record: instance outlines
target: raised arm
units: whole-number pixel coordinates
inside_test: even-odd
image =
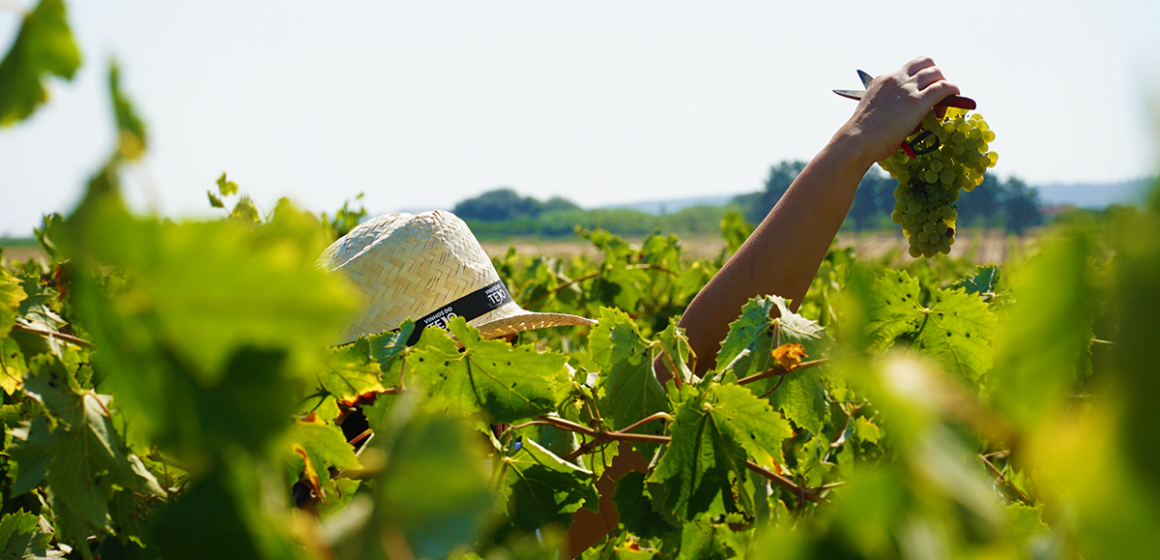
[[[851,117],[802,171],[785,194],[742,246],[691,303],[680,321],[699,360],[696,373],[702,374],[710,365],[728,331],[728,324],[737,318],[743,305],[753,296],[773,294],[792,299],[794,310],[800,304],[833,238],[851,207],[859,181],[872,164],[891,155],[932,108],[945,97],[960,93],[957,86],[945,80],[931,58],[921,57],[908,63],[896,72],[876,77]]]

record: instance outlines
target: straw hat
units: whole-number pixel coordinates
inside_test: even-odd
[[[320,258],[319,266],[345,274],[365,296],[366,308],[343,332],[344,343],[362,336],[397,329],[407,317],[416,319],[416,330],[410,342],[416,341],[421,330],[429,325],[446,329],[446,320],[461,315],[487,339],[545,327],[595,324],[593,320],[569,314],[528,312],[514,302],[488,256],[465,223],[451,212],[435,211],[418,214],[396,213],[377,217],[364,222],[330,246]]]

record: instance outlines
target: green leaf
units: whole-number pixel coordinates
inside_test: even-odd
[[[1000,271],[998,265],[982,265],[977,267],[975,273],[966,277],[955,285],[956,288],[964,288],[967,294],[975,294],[985,298],[994,295],[994,291],[999,281]]]
[[[410,418],[394,438],[388,449],[388,466],[379,481],[376,510],[382,517],[369,536],[375,542],[382,533],[384,524],[402,530],[416,558],[444,558],[451,550],[474,541],[496,505],[495,497],[489,488],[486,458],[482,454],[476,435],[464,420],[438,416],[418,415]]]
[[[829,406],[826,401],[825,387],[818,374],[818,367],[804,370],[795,370],[785,375],[785,379],[770,396],[769,400],[774,409],[781,411],[797,425],[816,435],[821,434],[825,424],[829,417]],[[780,380],[774,377],[755,384],[755,391],[761,391],[762,394]]]
[[[256,204],[247,196],[242,196],[235,205],[229,217],[247,223],[256,224],[261,223],[261,215],[257,208]]]
[[[359,470],[361,466],[352,446],[348,443],[341,430],[336,426],[319,421],[310,421],[298,420],[286,435],[283,446],[289,458],[288,462],[293,481],[298,480],[300,474],[305,474],[308,483],[316,490],[325,504],[338,496],[337,489],[331,483],[330,467],[340,470]]]
[[[232,181],[228,181],[226,172],[223,172],[219,178],[216,181],[219,191],[222,196],[228,196],[237,194],[238,190],[238,185]]]
[[[926,353],[932,356],[950,371],[957,373],[974,383],[993,365],[993,354],[991,341],[998,326],[998,321],[985,304],[978,296],[960,291],[937,290],[933,295],[934,303],[926,312],[928,318],[917,339]]]
[[[975,383],[991,367],[993,360],[991,340],[997,327],[997,320],[982,299],[961,289],[955,291],[932,289],[930,308],[924,307],[920,301],[918,280],[910,277],[904,272],[889,270],[873,286],[866,330],[873,340],[872,349],[878,351],[887,349],[899,335],[911,333],[921,348],[949,371],[959,374],[965,379]]]
[[[778,346],[790,343],[800,343],[810,357],[819,358],[824,351],[825,329],[816,322],[805,318],[789,310],[787,300],[776,295],[751,299],[742,309],[742,315],[730,325],[729,333],[722,343],[716,364],[719,373],[732,364],[738,377],[761,372],[774,364],[770,360],[769,352]],[[771,316],[776,308],[776,317]],[[748,360],[744,354],[748,349]]]
[[[789,423],[776,413],[769,403],[757,397],[751,392],[743,387],[735,385],[715,385],[709,391],[705,402],[710,408],[709,414],[714,415],[714,421],[723,426],[723,431],[743,447],[747,455],[760,465],[772,469],[774,462],[782,462],[781,442],[794,435]]]
[[[456,317],[449,322],[449,329],[465,346],[461,353],[452,339],[439,329],[425,329],[418,345],[409,355],[406,369],[427,385],[428,407],[439,410],[445,410],[454,415],[469,415],[478,410],[484,410],[494,422],[510,422],[549,413],[567,396],[570,385],[570,377],[565,366],[567,358],[562,354],[537,351],[532,345],[513,348],[501,340],[482,340],[477,329],[468,326],[462,318]]]
[[[917,331],[919,327],[920,291],[918,280],[901,271],[888,268],[872,286],[866,311],[867,317],[865,331],[871,340],[871,351],[880,352],[890,347],[898,336]]]
[[[66,8],[63,0],[41,0],[33,10],[25,16],[14,43],[0,64],[0,84],[5,84],[0,90],[0,127],[9,126],[30,116],[39,105],[47,101],[49,93],[41,80],[47,75],[53,75],[70,81],[81,64],[82,57],[67,22]]]
[[[1020,503],[1011,503],[1005,509],[1005,521],[1004,525],[1007,538],[1025,547],[1034,539],[1050,531],[1049,527],[1041,520],[1043,505],[1033,507]]]
[[[0,386],[8,395],[12,395],[22,384],[25,375],[28,371],[24,356],[15,340],[11,338],[0,338]]]
[[[771,315],[773,308],[773,301],[768,298],[752,298],[742,307],[741,314],[738,319],[730,323],[728,334],[722,343],[716,359],[716,371],[721,372],[742,354],[746,349],[750,348],[772,323]]]
[[[10,460],[15,462],[16,470],[13,477],[12,492],[14,496],[18,496],[39,486],[46,476],[56,439],[49,425],[47,416],[39,416],[30,422],[23,423],[9,432],[13,439],[12,444],[7,450]]]
[[[621,522],[628,531],[642,538],[662,538],[677,528],[670,523],[653,509],[652,497],[648,495],[645,485],[646,474],[632,471],[621,477],[617,482],[613,499]]]
[[[28,297],[19,281],[0,268],[0,338],[7,337],[14,325],[21,303]]]
[[[108,503],[114,492],[113,484],[125,490],[147,495],[164,496],[165,492],[136,456],[125,454],[119,437],[114,428],[108,406],[109,398],[89,391],[79,392],[72,388],[64,367],[53,355],[39,355],[31,361],[35,375],[24,384],[26,393],[40,401],[61,421],[52,435],[51,459],[48,465],[47,480],[59,499],[64,501],[86,523],[98,529],[109,530]]]
[[[571,522],[572,514],[584,506],[595,509],[598,502],[594,484],[595,480],[594,474],[561,459],[531,440],[525,440],[517,453],[510,457],[503,458],[504,465],[505,497],[508,503],[508,512],[516,527],[528,532],[553,524],[566,528]]]
[[[118,134],[118,151],[121,156],[130,161],[137,161],[143,156],[148,144],[148,137],[144,121],[138,114],[131,101],[121,88],[120,83],[120,67],[114,59],[110,64],[108,80]]]
[[[220,208],[224,209],[224,204],[221,199],[216,196],[212,191],[207,191],[207,194],[211,207],[216,208]]]
[[[673,316],[667,329],[657,335],[663,354],[665,367],[669,369],[671,374],[687,383],[693,382],[696,357],[689,343],[684,330],[677,326],[679,318]]]
[[[21,510],[3,516],[0,520],[0,560],[34,560],[52,558],[64,558],[64,553],[58,550],[51,549],[52,534],[40,532],[39,524],[40,520],[39,516]]]
[[[696,522],[686,523],[682,528],[680,535],[680,549],[676,560],[724,560],[728,558],[735,557],[730,545],[734,539],[731,531],[725,523],[713,523],[706,517]]]
[[[640,335],[635,324],[623,313],[602,314],[601,333],[608,332],[608,349],[598,351],[602,356],[606,351],[608,358],[608,369],[600,374],[598,385],[604,389],[600,407],[603,415],[612,420],[613,429],[623,429],[652,414],[671,410],[665,391],[654,374],[651,344]],[[659,433],[660,426],[649,425],[642,428],[641,433]],[[607,341],[599,340],[601,349]],[[596,344],[596,339],[590,337],[591,344]]]
[[[319,375],[319,380],[324,389],[350,406],[356,403],[359,396],[384,391],[380,379],[381,373],[379,365],[372,357],[371,343],[365,336],[355,342],[341,347],[328,350],[325,366]]]
[[[649,482],[663,483],[666,493],[664,507],[688,522],[709,509],[715,500],[721,498],[726,512],[738,511],[731,490],[730,473],[744,472],[745,452],[731,436],[729,427],[721,423],[725,420],[721,410],[715,407],[709,394],[696,395],[696,389],[686,386],[680,392],[685,398],[677,410],[675,420],[670,429],[672,439],[657,466],[649,477]]]

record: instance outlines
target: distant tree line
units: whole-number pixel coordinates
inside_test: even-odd
[[[1000,179],[988,174],[982,183],[969,193],[964,193],[957,203],[961,226],[1003,228],[1015,233],[1022,233],[1028,229],[1043,224],[1045,220],[1038,192],[1017,178]],[[898,184],[875,165],[862,178],[843,228],[861,230],[897,227],[889,219],[895,203],[893,193]],[[803,161],[784,161],[771,167],[762,191],[736,197],[733,202],[742,208],[747,220],[758,224],[787,190],[793,181],[806,165]]]
[[[554,197],[544,202],[531,197],[522,197],[511,189],[501,188],[461,201],[452,210],[467,222],[476,235],[483,238],[530,235],[548,237],[564,237],[574,235],[576,226],[586,229],[602,228],[620,235],[646,235],[658,230],[667,233],[719,233],[721,220],[727,211],[726,207],[704,206],[689,207],[673,213],[657,216],[633,209],[600,209],[584,210],[574,203],[560,197]]]

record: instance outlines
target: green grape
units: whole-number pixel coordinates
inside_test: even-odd
[[[913,258],[917,258],[923,254],[921,250],[915,245],[911,245],[908,250],[908,254]]]
[[[929,236],[928,232],[924,230],[925,231],[922,231],[917,234],[917,238],[919,242],[925,243],[929,241]]]
[[[918,212],[921,208],[921,204],[916,200],[912,199],[908,205],[908,212],[914,213]]]
[[[897,224],[901,224],[903,219],[903,213],[898,210],[896,210],[891,213],[891,219],[893,223]]]
[[[935,228],[934,224],[930,222],[927,222],[923,224],[922,229],[924,232],[931,232],[935,230]]]
[[[929,183],[933,183],[938,181],[939,174],[932,169],[931,170],[927,170],[923,176],[925,182]]]
[[[903,223],[907,225],[909,225],[915,223],[915,218],[914,214],[912,214],[908,213],[903,216]]]
[[[934,159],[931,163],[931,169],[936,172],[941,172],[943,169],[943,162],[938,159]]]
[[[940,221],[936,223],[936,232],[940,234],[945,234],[948,228],[945,222]]]

